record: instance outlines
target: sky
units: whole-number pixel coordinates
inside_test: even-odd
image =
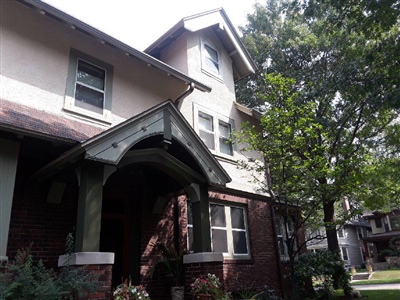
[[[174,25],[183,18],[195,14],[216,8],[223,7],[235,27],[246,25],[246,14],[253,13],[253,4],[262,0],[43,0],[45,2],[127,44],[139,50],[143,50]]]

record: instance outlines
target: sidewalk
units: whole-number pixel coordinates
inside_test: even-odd
[[[400,283],[390,283],[388,284],[376,284],[364,285],[360,285],[352,286],[354,290],[361,290],[359,291],[366,290],[400,290]]]

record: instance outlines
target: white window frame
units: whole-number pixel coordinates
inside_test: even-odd
[[[83,118],[98,122],[102,124],[111,124],[112,89],[113,73],[113,66],[79,51],[75,49],[71,49],[70,54],[65,100],[63,109],[66,111]],[[90,110],[90,107],[86,108],[75,105],[75,96],[77,83],[98,92],[102,92],[104,96],[103,107],[101,113]],[[88,64],[105,71],[104,86],[104,90],[100,90],[94,87],[78,81],[77,77],[78,71],[79,61],[82,61]]]
[[[226,139],[226,141],[229,137],[222,136],[219,132],[219,123],[220,121],[230,125],[231,133],[235,130],[234,121],[228,117],[224,116],[199,105],[194,104],[194,128],[197,134],[200,136],[200,130],[204,130],[199,128],[199,113],[203,113],[208,115],[213,118],[213,124],[214,132],[212,132],[214,139],[214,145],[215,149],[208,149],[214,154],[230,160],[235,159],[236,154],[235,151],[235,147],[233,143],[230,144],[232,155],[227,154],[220,151],[220,138]]]
[[[209,211],[210,209],[210,224],[211,246],[213,252],[212,233],[212,229],[222,229],[226,230],[227,234],[227,244],[228,252],[223,253],[224,258],[244,259],[248,259],[251,257],[250,255],[249,238],[247,216],[247,209],[243,206],[232,204],[224,204],[216,202],[210,202]],[[211,226],[211,205],[216,205],[223,206],[225,210],[225,217],[226,227]],[[234,253],[233,240],[233,231],[238,231],[245,232],[246,237],[247,253]],[[233,229],[232,226],[231,211],[231,207],[242,209],[243,213],[244,220],[244,224],[245,230]]]
[[[217,78],[217,79],[222,80],[221,71],[221,54],[217,47],[216,47],[211,43],[203,39],[201,39],[201,53],[202,63],[201,68],[203,72],[207,74]],[[206,49],[206,47],[208,47],[212,50],[216,52],[217,56],[217,61],[212,60],[217,64],[217,68],[218,72],[207,67],[207,60],[212,59],[208,57],[208,53]]]
[[[362,228],[363,227],[356,227],[356,231],[358,239],[358,240],[362,240],[362,239],[364,236],[364,232]],[[361,238],[360,236],[361,234]]]
[[[337,234],[339,239],[345,239],[346,237],[346,233],[344,228],[340,228],[337,230]],[[342,237],[340,233],[342,233],[343,236]]]
[[[348,249],[345,247],[340,247],[341,255],[342,260],[346,262],[349,261],[349,256]],[[345,254],[344,256],[344,252],[345,250],[347,259],[344,258]]]

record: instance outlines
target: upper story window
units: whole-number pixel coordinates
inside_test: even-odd
[[[380,218],[376,219],[375,220],[375,224],[376,228],[382,228],[382,222]]]
[[[344,228],[339,228],[337,231],[338,237],[341,238],[345,238],[345,232]]]
[[[218,51],[209,43],[202,40],[201,43],[202,66],[202,70],[207,72],[220,78],[221,72],[220,59],[220,55]]]
[[[92,111],[100,114],[103,112],[105,96],[105,90],[106,70],[105,70],[78,58],[78,64],[76,80],[75,91],[75,106],[81,107]]]
[[[364,233],[362,228],[361,227],[357,227],[357,235],[359,240],[362,240],[363,236],[364,238]]]
[[[222,252],[225,257],[238,258],[248,258],[250,254],[248,243],[248,233],[246,215],[246,211],[244,207],[229,205],[210,203],[210,220],[211,234],[212,252]],[[188,250],[193,252],[193,225],[192,212],[190,200],[187,200],[187,224]]]
[[[79,51],[75,49],[71,49],[70,54],[70,61],[69,66],[64,109],[84,116],[96,120],[108,122],[110,118],[111,110],[113,70],[112,66],[104,62]]]
[[[233,128],[233,121],[228,118],[215,114],[214,115],[209,111],[205,112],[205,109],[201,108],[197,108],[195,111],[195,128],[197,128],[199,136],[209,149],[217,154],[229,157],[231,157],[234,155],[232,142],[230,141],[231,135]]]
[[[341,256],[343,261],[348,261],[349,259],[348,251],[347,248],[343,247],[341,247]]]

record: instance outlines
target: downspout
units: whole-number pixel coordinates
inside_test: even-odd
[[[194,91],[195,85],[192,81],[189,86],[189,89],[186,91],[175,100],[174,105],[178,108],[179,105],[181,100],[185,99],[188,96]]]

